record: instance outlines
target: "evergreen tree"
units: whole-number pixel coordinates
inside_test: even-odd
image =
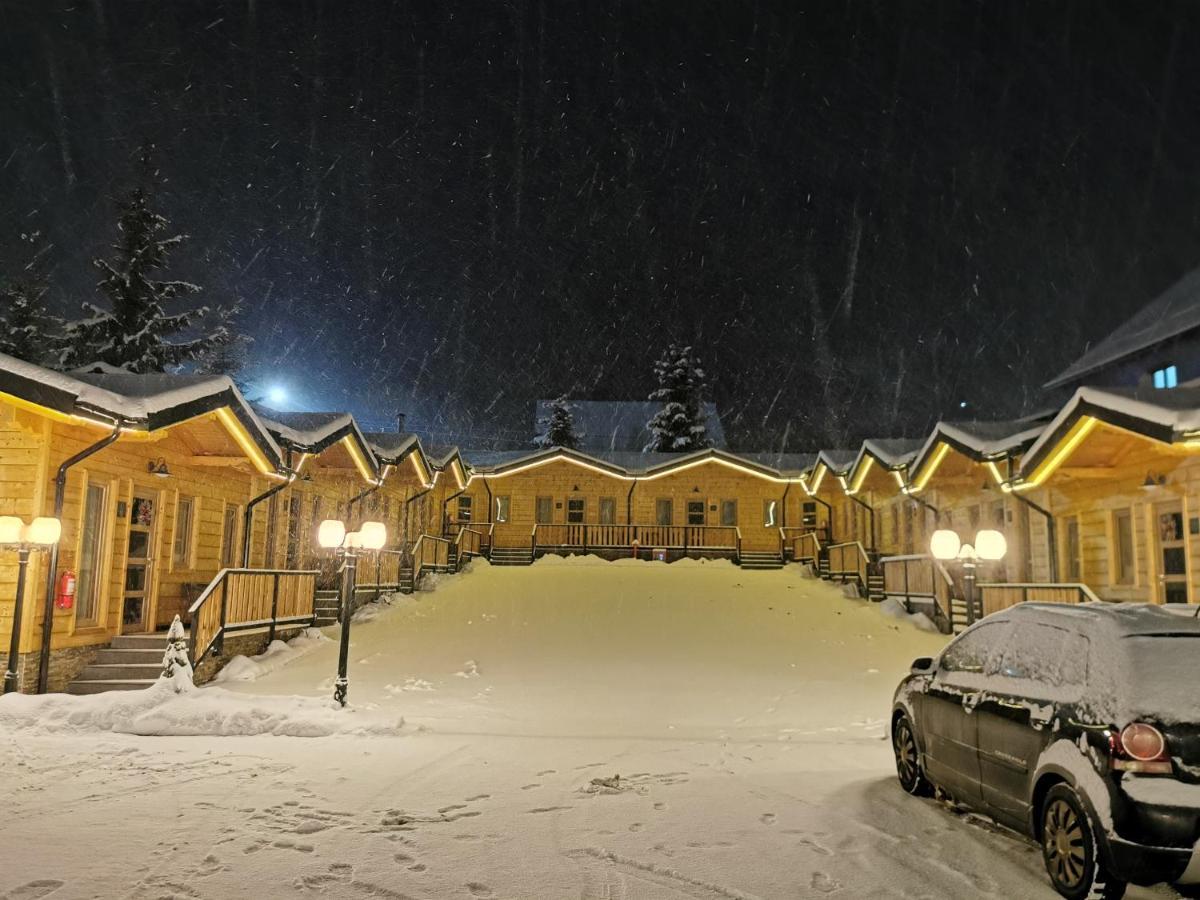
[[[10,277],[0,284],[0,352],[20,359],[41,364],[58,348],[60,320],[47,312],[43,300],[48,290],[48,283],[40,263],[49,247],[42,244],[42,235],[35,231],[20,234],[21,243],[29,245],[30,257],[18,274]]]
[[[672,343],[654,365],[659,387],[649,395],[649,400],[660,401],[664,404],[647,425],[653,437],[643,452],[682,452],[703,449],[709,446],[703,404],[707,388],[704,371],[692,347]]]
[[[576,407],[568,401],[567,396],[564,395],[550,402],[549,414],[539,419],[537,423],[542,432],[532,442],[540,448],[561,447],[572,449],[577,448],[580,438],[584,436],[576,433],[572,411]]]
[[[93,259],[93,263],[103,276],[98,286],[110,303],[110,310],[86,302],[82,307],[87,317],[65,325],[66,345],[60,360],[64,368],[103,362],[135,373],[158,372],[198,358],[226,337],[226,325],[219,323],[212,331],[174,342],[167,339],[201,326],[209,311],[204,306],[168,315],[167,309],[179,298],[200,293],[201,287],[185,281],[159,280],[152,276],[166,268],[171,254],[187,237],[181,234],[169,236],[167,219],[152,209],[157,178],[151,166],[149,147],[140,150],[141,181],[120,205],[119,235],[113,260]]]
[[[180,616],[176,615],[170,627],[167,638],[168,642],[162,663],[163,667],[159,682],[167,684],[177,693],[185,693],[194,689],[194,672],[188,656],[187,641]]]
[[[253,343],[253,339],[239,330],[236,321],[241,312],[240,305],[218,309],[216,314],[219,328],[209,347],[198,356],[195,370],[197,374],[229,376],[243,394],[247,394],[249,386],[244,375],[249,345]]]

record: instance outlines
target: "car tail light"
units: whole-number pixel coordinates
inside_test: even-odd
[[[1129,724],[1119,732],[1110,732],[1110,746],[1112,769],[1147,774],[1173,774],[1172,764],[1168,755],[1165,737],[1157,728],[1149,724],[1139,722]]]

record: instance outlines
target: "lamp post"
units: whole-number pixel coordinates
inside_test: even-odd
[[[1002,560],[1007,550],[1006,539],[1000,531],[983,529],[977,533],[974,545],[962,542],[955,531],[940,528],[932,535],[930,545],[931,555],[936,559],[944,561],[958,560],[962,565],[968,618],[968,626],[976,621],[976,569],[981,562]]]
[[[357,558],[364,551],[377,551],[385,545],[387,537],[386,527],[383,523],[374,521],[362,523],[359,531],[347,532],[344,522],[331,519],[321,522],[318,531],[318,544],[324,549],[331,550],[342,559],[342,577],[340,603],[341,628],[339,644],[338,674],[335,682],[334,699],[341,706],[345,707],[348,691],[348,659],[352,604],[355,588]]]
[[[33,550],[49,547],[58,543],[61,535],[61,521],[54,517],[38,517],[28,524],[14,516],[0,516],[0,546],[16,550],[18,557],[18,569],[9,652],[4,677],[3,694],[17,690],[19,679],[17,667],[18,663],[25,583],[30,554]],[[46,622],[47,631],[52,626]]]

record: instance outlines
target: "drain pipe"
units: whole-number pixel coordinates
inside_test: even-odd
[[[482,478],[483,484],[488,497],[488,515],[486,524],[492,525],[493,521],[493,509],[494,499],[487,478]]]
[[[1059,582],[1056,534],[1056,525],[1054,517],[1050,512],[1013,489],[1009,494],[1017,500],[1044,517],[1046,521],[1049,565],[1051,583]]]
[[[436,482],[436,477],[434,482],[424,489],[412,495],[405,503],[406,544],[408,541],[408,533],[411,529],[411,516],[410,505],[420,498],[431,492],[435,486]]]
[[[381,476],[375,484],[349,499],[347,503],[346,524],[349,529],[350,522],[354,505],[366,497],[380,489],[384,483],[384,479]]]
[[[782,498],[781,505],[782,508],[780,520],[780,527],[787,528],[787,499],[792,485],[792,481],[788,481],[785,488]]]
[[[292,456],[290,447],[286,450],[285,466],[287,473],[286,480],[269,488],[249,501],[244,512],[243,531],[242,562],[243,568],[250,568],[252,518],[254,509],[258,504],[270,498],[291,485],[297,477],[297,473],[291,469]]]
[[[53,626],[54,594],[60,543],[56,542],[50,547],[44,601],[44,614],[39,661],[37,693],[46,693]],[[65,501],[65,489],[69,469],[117,440],[125,421],[118,417],[113,421],[113,431],[104,438],[65,460],[58,468],[55,483],[55,494],[53,512],[54,517],[61,520]],[[14,610],[14,633],[20,618],[20,610]],[[10,660],[10,668],[16,668]]]
[[[632,510],[632,499],[634,491],[638,482],[637,477],[632,480],[631,486],[627,495],[627,525],[633,525]]]
[[[834,515],[832,507],[830,503],[820,498],[814,493],[809,493],[808,497],[815,502],[825,507],[827,515],[827,536],[827,544],[834,544]]]
[[[869,530],[872,547],[868,548],[871,552],[877,552],[876,541],[876,528],[875,511],[872,506],[864,501],[855,494],[846,493],[849,498],[867,510],[869,515]]]

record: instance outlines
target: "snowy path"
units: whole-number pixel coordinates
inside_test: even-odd
[[[1051,898],[1035,848],[1016,838],[899,792],[882,728],[893,685],[913,657],[936,650],[941,640],[795,572],[744,573],[728,566],[593,566],[552,561],[527,569],[477,569],[355,627],[350,699],[366,713],[408,720],[404,737],[254,738],[167,738],[19,733],[0,735],[7,822],[0,854],[0,898],[317,896],[358,898],[672,898]],[[238,689],[252,694],[327,692],[337,652],[332,641]],[[1129,892],[1135,898],[1175,896],[1164,890]],[[620,774],[611,788],[591,783]]]

